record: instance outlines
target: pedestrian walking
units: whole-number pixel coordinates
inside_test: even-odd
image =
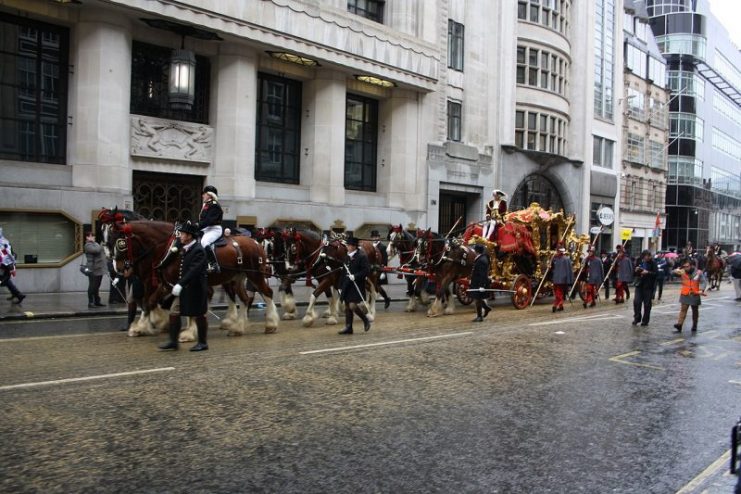
[[[92,231],[87,231],[85,237],[84,252],[86,256],[86,272],[88,279],[88,288],[87,292],[88,298],[88,308],[104,307],[99,292],[102,279],[107,270],[107,264],[103,248],[95,239],[95,233]]]
[[[587,272],[587,285],[586,296],[583,305],[584,308],[596,306],[596,300],[599,296],[598,291],[599,287],[602,283],[604,276],[603,260],[599,258],[595,255],[595,249],[592,245],[589,249],[587,258],[585,260]]]
[[[615,263],[616,277],[616,284],[615,288],[616,294],[615,303],[617,304],[624,303],[626,299],[630,299],[628,284],[632,283],[634,268],[631,259],[626,255],[622,245],[616,245],[617,255]]]
[[[359,304],[365,303],[365,285],[366,279],[370,271],[369,261],[367,255],[363,251],[358,249],[359,241],[356,237],[352,237],[346,240],[349,260],[344,277],[341,283],[341,299],[345,304],[345,317],[346,323],[344,329],[338,332],[338,334],[353,334],[353,322],[354,314],[358,315],[364,325],[364,330],[367,331],[371,328],[371,323],[362,309]]]
[[[659,301],[661,301],[663,290],[664,283],[666,279],[669,265],[664,253],[658,253],[655,260],[657,267],[657,273],[656,282],[652,296],[652,300],[656,299]],[[656,296],[658,290],[658,298]]]
[[[682,263],[681,268],[674,272],[681,278],[680,300],[680,309],[678,321],[674,326],[676,332],[681,332],[689,308],[691,307],[692,311],[692,324],[691,331],[696,332],[698,327],[699,317],[699,307],[701,304],[701,297],[706,296],[707,280],[703,271],[697,268],[696,261],[685,258]]]
[[[21,304],[23,300],[26,296],[18,290],[13,281],[12,278],[16,276],[16,260],[9,241],[4,237],[2,228],[0,228],[0,286],[5,286],[10,290],[10,296],[6,299],[15,304]]]
[[[207,259],[205,249],[196,239],[199,232],[198,226],[190,222],[186,222],[180,229],[180,239],[183,247],[179,250],[180,262],[179,279],[172,289],[171,294],[175,297],[171,307],[169,322],[169,341],[159,346],[160,350],[178,350],[178,339],[181,328],[181,316],[193,317],[196,321],[198,342],[189,351],[201,351],[208,350],[207,337],[208,324],[206,318],[208,307]]]
[[[487,304],[486,300],[489,296],[490,291],[484,291],[490,288],[489,272],[490,266],[489,258],[485,251],[484,245],[480,244],[475,244],[474,249],[476,256],[472,270],[470,286],[471,291],[469,291],[470,296],[475,302],[477,317],[471,322],[482,322],[491,310],[491,307]]]
[[[563,303],[568,292],[568,288],[574,281],[572,262],[569,257],[565,255],[566,249],[560,245],[552,262],[552,280],[555,298],[552,308],[552,312],[563,311]]]
[[[635,269],[634,296],[633,309],[634,307],[633,325],[641,324],[641,326],[648,326],[650,319],[650,314],[652,306],[652,297],[654,293],[658,271],[656,263],[653,259],[652,253],[648,250],[643,250],[640,260]]]

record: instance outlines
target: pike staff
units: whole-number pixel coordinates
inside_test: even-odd
[[[541,280],[537,289],[533,296],[530,307],[532,307],[543,284],[551,267],[553,260],[555,256],[558,251],[557,247],[556,250],[549,260],[547,268],[541,279]],[[569,219],[569,220],[559,242],[560,243],[564,242],[565,237],[568,232],[571,225],[575,218],[573,214]]]

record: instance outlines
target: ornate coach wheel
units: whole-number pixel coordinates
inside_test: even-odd
[[[526,275],[520,274],[515,279],[512,285],[512,289],[514,292],[512,295],[512,304],[518,309],[524,309],[528,307],[532,300],[533,290],[530,278]]]
[[[473,301],[469,294],[470,293],[465,290],[469,287],[467,283],[463,283],[459,281],[455,281],[455,293],[458,300],[462,305],[470,305]]]

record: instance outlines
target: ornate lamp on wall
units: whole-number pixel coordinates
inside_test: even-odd
[[[170,62],[170,67],[168,93],[170,106],[175,109],[182,110],[190,110],[193,104],[195,95],[195,84],[196,62],[195,55],[192,51],[184,49],[184,35],[181,45],[181,49],[177,49],[173,50]]]
[[[186,36],[204,40],[223,40],[215,33],[192,26],[161,19],[144,19],[140,19],[151,27],[171,31],[181,36],[181,48],[173,50],[169,67],[169,83],[168,88],[169,104],[173,109],[190,111],[194,103],[195,93],[196,60],[194,52],[184,49],[184,42]]]

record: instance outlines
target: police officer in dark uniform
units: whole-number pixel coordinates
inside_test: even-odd
[[[345,309],[346,327],[337,334],[353,334],[353,314],[357,314],[364,324],[364,330],[367,331],[371,328],[371,323],[359,305],[365,301],[365,286],[366,278],[370,272],[370,267],[368,257],[362,250],[358,249],[359,242],[357,238],[351,237],[346,241],[348,250],[349,264],[348,269],[349,273],[346,272],[341,285],[341,299],[345,304]]]
[[[491,310],[491,307],[487,304],[485,299],[488,298],[490,292],[484,290],[490,289],[489,274],[489,270],[490,264],[488,255],[486,254],[484,245],[480,244],[475,244],[474,249],[477,255],[472,271],[470,287],[472,291],[469,292],[471,297],[475,300],[477,317],[471,322],[482,322]]]
[[[223,218],[223,211],[218,201],[217,190],[213,185],[208,185],[203,188],[202,195],[203,204],[199,216],[198,229],[202,232],[201,243],[209,257],[208,272],[213,272],[218,273],[220,270],[212,244],[222,236],[223,230],[221,225]]]
[[[173,286],[172,294],[175,298],[171,308],[171,313],[169,321],[169,333],[170,341],[159,346],[160,350],[178,350],[178,338],[181,328],[181,316],[194,317],[197,326],[198,342],[190,351],[199,351],[208,350],[207,339],[208,324],[205,316],[208,309],[208,301],[207,262],[205,250],[196,238],[199,232],[198,226],[190,222],[186,222],[180,229],[180,239],[183,245],[179,252],[180,258],[179,281]]]

